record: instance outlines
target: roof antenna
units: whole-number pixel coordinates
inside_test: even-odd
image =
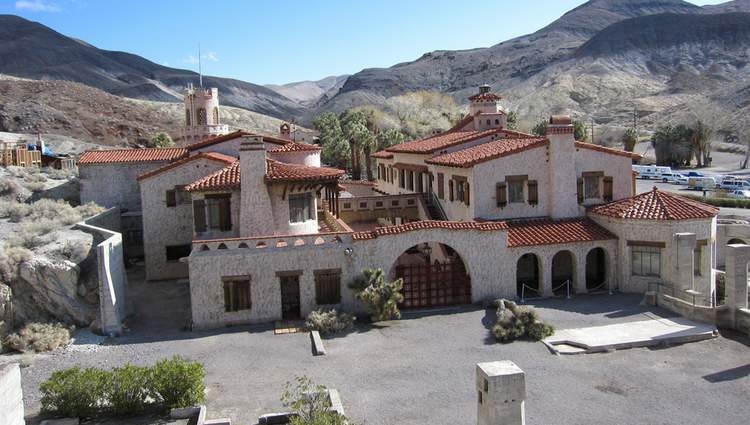
[[[199,85],[202,89],[203,88],[202,79],[201,57],[201,49],[200,44],[199,42],[198,49],[198,55],[199,75]]]

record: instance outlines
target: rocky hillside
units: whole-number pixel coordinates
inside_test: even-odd
[[[179,103],[136,100],[110,94],[98,89],[68,81],[39,81],[4,77],[0,76],[0,132],[33,133],[38,132],[64,135],[86,142],[112,146],[145,142],[158,131],[166,131],[175,138],[179,136],[184,117],[183,106]],[[231,127],[272,134],[276,134],[282,121],[257,113],[238,108],[222,107],[221,119]]]
[[[188,83],[198,84],[198,76],[196,72],[159,65],[139,56],[124,52],[102,50],[86,43],[63,35],[43,25],[12,15],[0,15],[0,73],[25,78],[75,81],[116,95],[139,99],[174,102],[182,100],[182,91]],[[302,108],[295,102],[266,87],[233,79],[204,76],[204,85],[219,88],[222,104],[239,107],[264,114],[287,119],[300,113]]]
[[[280,85],[267,85],[265,86],[296,102],[303,106],[308,107],[316,105],[322,101],[326,101],[335,95],[343,85],[349,75],[343,75],[341,76],[330,76],[317,81],[304,81],[291,83]]]

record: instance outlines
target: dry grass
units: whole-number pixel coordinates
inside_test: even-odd
[[[44,352],[51,351],[69,344],[73,330],[60,323],[49,324],[45,323],[30,323],[25,326],[17,333],[12,334],[7,337],[4,345],[16,351],[23,352]]]
[[[14,179],[5,178],[0,180],[0,199],[11,201],[20,201],[22,192],[23,191],[22,186],[18,184]]]
[[[0,280],[7,283],[12,281],[16,278],[18,267],[20,264],[33,258],[33,253],[28,249],[20,247],[6,247],[5,249],[0,251]]]
[[[72,240],[70,241],[66,241],[60,253],[69,260],[73,262],[78,263],[87,257],[91,247],[81,240]]]
[[[48,178],[56,180],[63,180],[79,176],[78,175],[78,168],[67,169],[43,168],[42,172],[46,174]]]

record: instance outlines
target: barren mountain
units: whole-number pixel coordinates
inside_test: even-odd
[[[25,78],[48,80],[65,80],[78,82],[117,95],[140,99],[174,102],[183,100],[181,92],[188,83],[198,84],[198,74],[191,71],[162,66],[130,53],[102,50],[82,41],[65,36],[43,25],[12,15],[0,15],[0,73]],[[204,85],[219,88],[222,104],[239,107],[268,115],[287,119],[301,113],[301,107],[293,101],[266,87],[232,79],[204,76]]]
[[[145,142],[158,131],[165,131],[175,138],[179,136],[184,117],[182,103],[174,103],[138,100],[112,95],[101,90],[69,81],[43,81],[0,77],[0,131],[24,133],[48,133],[64,135],[86,142],[112,146]],[[278,133],[281,120],[238,108],[221,107],[221,120],[231,127],[271,134]]]
[[[334,96],[343,85],[349,75],[343,75],[341,76],[330,76],[317,81],[304,81],[291,83],[280,85],[267,85],[265,86],[296,102],[303,106],[309,107],[314,105],[320,101]]]

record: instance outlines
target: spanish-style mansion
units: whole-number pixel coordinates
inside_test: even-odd
[[[180,148],[87,151],[79,160],[83,200],[121,209],[129,254],[143,252],[148,280],[189,278],[193,327],[201,328],[299,318],[320,306],[359,310],[347,284],[366,268],[382,268],[390,278],[404,278],[404,309],[473,303],[491,297],[528,297],[597,291],[645,292],[651,284],[668,288],[674,296],[713,306],[715,296],[716,208],[657,190],[637,195],[631,165],[639,155],[576,141],[570,117],[551,116],[545,138],[508,130],[499,97],[484,86],[470,100],[470,114],[449,131],[397,145],[373,155],[377,170],[377,182],[343,181],[345,171],[321,166],[320,147],[294,140],[287,125],[277,137],[225,130],[219,122],[218,91],[190,88],[186,96],[186,127]]]

